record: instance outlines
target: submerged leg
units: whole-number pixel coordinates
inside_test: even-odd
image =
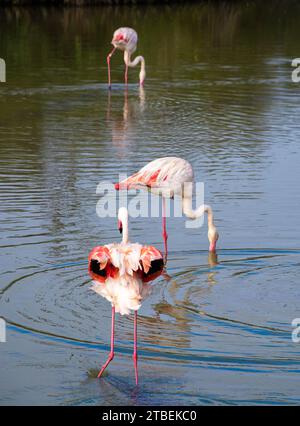
[[[135,372],[136,385],[138,385],[138,376],[137,359],[138,359],[137,352],[137,311],[134,311],[134,349],[133,356]]]
[[[115,312],[115,308],[113,305],[112,310],[112,314],[111,333],[111,348],[110,353],[107,360],[103,366],[102,367],[97,377],[100,378],[106,368],[111,361],[113,360],[114,356],[114,334]]]
[[[108,73],[108,83],[110,89],[111,87],[111,78],[110,65],[110,61],[111,57],[116,49],[115,46],[110,53],[109,53],[107,57]]]
[[[165,202],[165,198],[163,198],[162,201],[162,221],[163,231],[162,235],[164,240],[165,260],[165,263],[167,263],[167,259],[168,253],[167,243],[168,235],[166,231],[166,211]]]

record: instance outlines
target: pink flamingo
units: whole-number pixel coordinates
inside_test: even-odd
[[[146,75],[145,68],[145,61],[143,56],[138,56],[131,62],[131,55],[135,52],[137,45],[138,37],[136,32],[134,29],[126,27],[121,27],[114,32],[112,41],[111,43],[114,47],[107,57],[108,71],[108,80],[109,88],[111,88],[111,83],[110,60],[116,49],[124,51],[125,73],[125,83],[127,86],[128,80],[128,67],[135,67],[140,61],[141,65],[140,73],[139,75],[140,85],[143,86]]]
[[[167,240],[165,206],[165,198],[174,198],[175,194],[182,196],[183,213],[189,218],[194,219],[201,217],[206,211],[208,218],[208,226],[209,252],[216,252],[216,245],[219,235],[216,227],[214,223],[213,212],[212,208],[208,205],[202,205],[195,210],[192,207],[192,184],[187,187],[185,186],[183,192],[183,185],[187,182],[194,183],[194,177],[193,170],[190,163],[182,158],[172,157],[164,157],[152,161],[145,166],[136,173],[124,180],[115,184],[116,190],[133,188],[146,187],[155,193],[163,197],[163,209],[162,220],[163,234],[165,253],[165,262],[168,254],[167,245]]]
[[[115,312],[119,312],[122,315],[129,314],[132,309],[134,312],[134,348],[133,357],[134,363],[136,384],[138,384],[137,353],[137,311],[141,306],[142,302],[150,293],[151,288],[148,283],[156,278],[162,273],[164,265],[162,253],[153,246],[143,246],[138,243],[130,243],[128,240],[128,212],[126,208],[122,207],[118,213],[118,223],[120,232],[123,232],[122,242],[118,244],[114,243],[102,246],[95,247],[89,254],[88,267],[89,273],[94,281],[92,289],[110,302],[112,306],[111,345],[110,355],[98,374],[99,379],[106,368],[114,357],[114,342]]]

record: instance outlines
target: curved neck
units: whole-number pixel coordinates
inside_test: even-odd
[[[190,196],[184,196],[183,199],[183,213],[188,217],[192,219],[195,219],[200,217],[205,213],[207,213],[208,221],[208,228],[210,229],[213,227],[215,227],[213,217],[213,212],[212,208],[208,205],[204,204],[200,206],[195,210],[192,207],[192,196],[188,195]]]
[[[145,61],[143,56],[137,56],[132,62],[131,59],[131,54],[127,51],[125,49],[124,54],[124,60],[125,64],[129,67],[134,67],[141,63],[140,76],[140,83],[143,84],[145,79],[146,74],[145,69]]]

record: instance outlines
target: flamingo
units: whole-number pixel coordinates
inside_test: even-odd
[[[129,314],[132,309],[134,312],[134,350],[133,355],[136,385],[138,384],[137,351],[137,311],[141,306],[142,302],[150,293],[151,288],[149,282],[155,279],[162,273],[164,265],[162,253],[153,246],[144,246],[138,243],[130,243],[128,239],[128,210],[124,207],[120,207],[118,214],[118,224],[120,232],[123,232],[122,241],[120,244],[114,243],[102,246],[97,246],[90,252],[88,260],[88,271],[93,280],[92,290],[108,300],[112,306],[111,339],[111,349],[107,360],[99,372],[97,377],[100,378],[106,368],[113,359],[114,355],[115,313],[125,314]]]
[[[167,242],[168,237],[166,229],[165,198],[174,198],[175,194],[179,194],[182,198],[183,213],[189,218],[194,219],[201,217],[205,213],[207,213],[208,219],[208,228],[209,252],[216,252],[216,245],[219,235],[214,222],[213,209],[208,205],[201,205],[194,211],[192,207],[192,184],[183,190],[184,183],[188,182],[193,183],[194,179],[193,169],[190,163],[184,159],[175,157],[163,157],[150,162],[131,176],[115,185],[115,190],[145,187],[155,193],[162,196],[163,202],[162,224],[165,255],[165,261],[166,263],[168,253]]]
[[[110,61],[112,56],[116,49],[124,51],[125,73],[125,83],[127,86],[128,80],[128,67],[134,67],[140,63],[141,63],[141,67],[139,76],[140,84],[142,87],[146,76],[145,67],[145,61],[143,56],[138,56],[131,62],[131,55],[135,52],[137,45],[138,37],[136,32],[134,29],[126,27],[121,27],[114,32],[112,41],[111,43],[114,47],[107,57],[108,71],[108,80],[109,88],[111,88],[111,82]]]

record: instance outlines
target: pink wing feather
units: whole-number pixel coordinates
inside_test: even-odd
[[[164,263],[162,254],[159,250],[152,246],[143,246],[141,252],[141,263],[143,271],[142,276],[143,281],[146,282],[153,280],[159,276],[162,272],[164,267]]]
[[[117,271],[112,263],[110,254],[109,249],[105,246],[96,246],[90,253],[88,259],[88,270],[91,277],[96,281],[104,283],[106,279],[110,276],[115,276]]]
[[[115,188],[116,190],[137,188],[142,186],[146,186],[150,188],[165,188],[170,187],[172,190],[186,182],[192,182],[194,178],[191,164],[182,158],[172,157],[163,157],[152,161],[146,165],[136,173],[121,182],[115,184]]]

